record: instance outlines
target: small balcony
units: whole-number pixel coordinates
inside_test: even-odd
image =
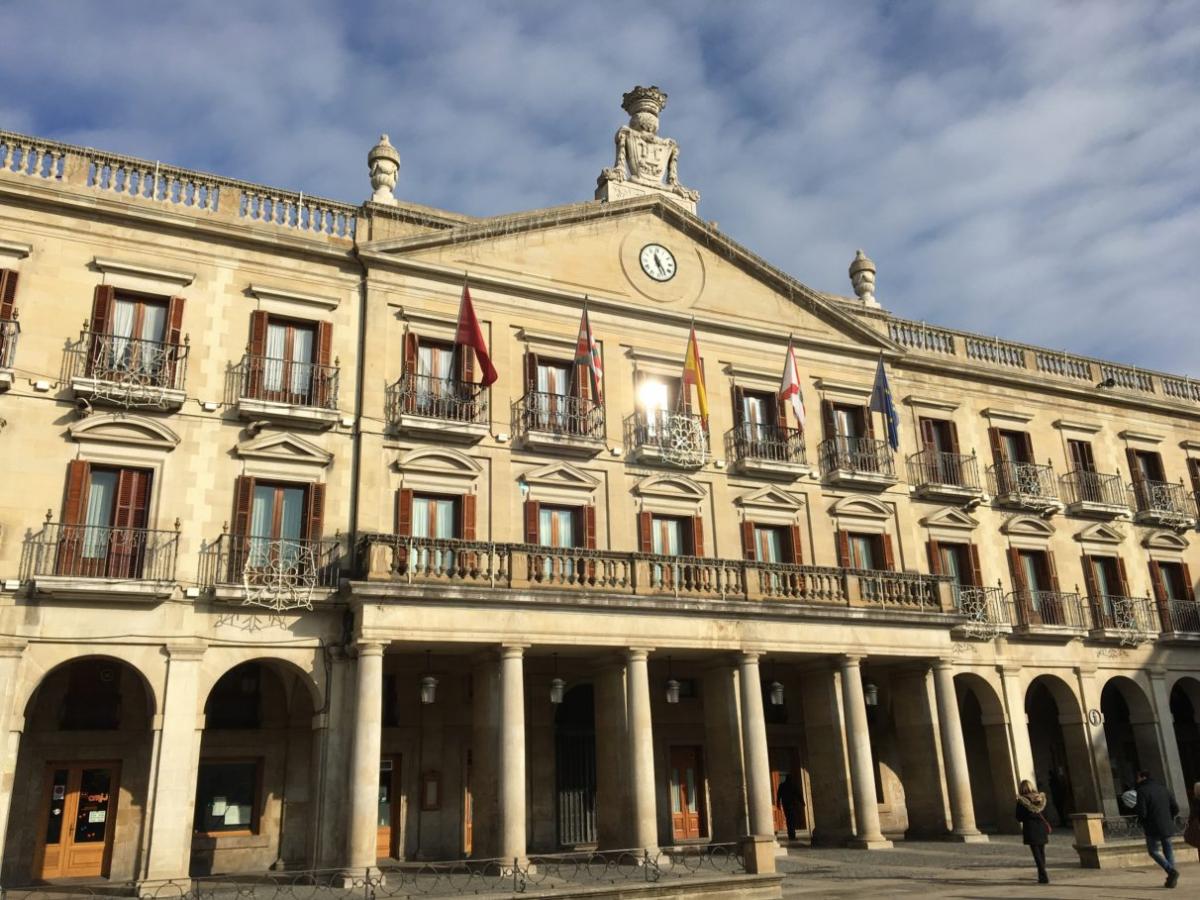
[[[181,343],[146,340],[108,333],[101,333],[84,330],[79,341],[68,349],[69,382],[74,395],[96,405],[176,410],[182,407],[186,399],[184,388],[189,351],[187,338]]]
[[[807,463],[803,432],[799,429],[783,426],[758,423],[744,423],[725,433],[725,452],[732,471],[738,474],[792,480],[811,471]]]
[[[1062,505],[1058,497],[1056,482],[1052,466],[1022,462],[1002,462],[988,467],[989,485],[998,505],[1044,513],[1059,510]]]
[[[1180,484],[1146,480],[1137,480],[1130,487],[1134,503],[1134,521],[1143,524],[1154,525],[1183,530],[1196,525],[1196,505],[1194,497]]]
[[[1083,470],[1074,470],[1061,477],[1062,494],[1067,514],[1084,517],[1109,519],[1130,513],[1128,493],[1119,475]]]
[[[909,480],[919,498],[956,503],[963,503],[982,497],[982,492],[977,458],[973,455],[966,455],[928,449],[907,457]]]
[[[1092,621],[1089,636],[1094,639],[1119,641],[1123,643],[1140,643],[1155,639],[1159,631],[1159,624],[1156,620],[1154,605],[1148,598],[1128,597],[1111,595],[1089,597]]]
[[[1200,643],[1200,604],[1191,600],[1165,600],[1158,605],[1164,639],[1171,639],[1179,641]]]
[[[48,517],[41,530],[28,538],[23,551],[23,580],[31,581],[37,594],[59,599],[73,599],[118,602],[157,602],[173,596],[176,584],[175,572],[179,538],[179,520],[172,531],[150,529],[52,523]]]
[[[990,639],[1000,634],[1011,633],[1014,622],[1013,610],[1008,597],[1000,587],[980,587],[956,584],[954,588],[956,609],[964,616],[965,622],[955,630],[960,637]]]
[[[386,390],[385,413],[389,426],[398,433],[412,437],[423,437],[463,444],[473,444],[489,434],[489,392],[474,385],[451,378],[443,378],[407,372]]]
[[[1015,613],[1015,632],[1022,635],[1065,640],[1084,635],[1090,624],[1082,599],[1078,594],[1058,591],[1019,590],[1010,593],[1010,601]]]
[[[835,485],[872,490],[885,489],[896,482],[893,453],[886,441],[872,438],[854,438],[838,436],[822,441],[819,446],[820,471],[826,482]]]
[[[18,321],[14,319],[0,319],[0,392],[9,390],[13,384],[14,376],[13,369],[17,344],[20,333],[20,325]]]
[[[211,589],[218,600],[233,600],[280,609],[311,607],[313,598],[327,595],[339,587],[341,552],[339,539],[288,539],[226,533],[201,549],[200,584]]]
[[[338,403],[339,365],[321,365],[316,363],[248,354],[230,370],[231,388],[240,418],[251,420],[264,419],[283,424],[307,428],[326,429],[332,427],[339,419]]]
[[[686,469],[699,469],[710,459],[709,435],[698,415],[658,410],[651,412],[635,412],[624,420],[624,440],[627,459],[634,463],[658,463]]]
[[[606,440],[604,408],[589,399],[549,392],[531,391],[511,405],[511,429],[515,440],[526,449],[543,450],[581,456],[592,456],[604,448]]]

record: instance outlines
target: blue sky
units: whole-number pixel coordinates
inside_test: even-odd
[[[681,143],[680,180],[701,192],[700,215],[815,288],[849,294],[846,266],[860,245],[877,262],[880,303],[900,315],[1196,376],[1200,313],[1195,259],[1200,256],[1200,1],[1102,0],[680,2],[346,2],[59,2],[44,5],[0,1],[0,126],[354,202],[368,197],[365,152],[384,130],[403,156],[398,197],[481,216],[589,199],[600,168],[611,164],[611,134],[625,119],[619,97],[634,84],[658,84],[670,95],[661,130]]]

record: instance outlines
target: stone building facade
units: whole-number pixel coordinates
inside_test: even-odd
[[[1137,767],[1157,772],[1181,801],[1200,772],[1196,494],[1200,473],[1200,386],[1185,378],[910,322],[879,306],[873,263],[860,252],[850,267],[853,296],[826,295],[777,270],[696,215],[697,193],[679,184],[675,143],[656,134],[665,94],[638,88],[593,201],[485,219],[396,201],[400,156],[386,139],[369,154],[373,199],[357,206],[0,131],[0,847],[5,885],[72,876],[144,881],[273,867],[371,867],[386,859],[518,858],[575,847],[629,848],[739,841],[763,868],[785,823],[772,798],[785,773],[802,787],[801,830],[815,841],[877,848],[914,834],[973,840],[1009,829],[1016,782],[1033,777],[1054,795],[1056,811],[1122,812],[1117,798]],[[465,280],[500,379],[479,390],[479,362],[453,343]],[[882,358],[901,425],[895,452],[868,400]],[[777,392],[789,338],[797,354],[807,421],[803,430]],[[584,304],[603,360],[602,397],[574,354]],[[679,375],[694,323],[710,410]]]

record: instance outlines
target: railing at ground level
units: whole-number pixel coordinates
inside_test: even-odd
[[[802,430],[796,428],[760,423],[743,423],[725,433],[726,457],[732,461],[753,461],[804,464],[807,459]]]
[[[30,535],[24,549],[23,576],[26,580],[49,576],[163,582],[174,582],[180,532],[176,521],[176,530],[164,530],[56,523],[47,521],[39,531]]]
[[[341,552],[339,539],[314,540],[277,538],[226,533],[213,542],[202,547],[200,555],[200,584],[206,587],[221,585],[241,585],[251,589],[333,589],[339,586]]]
[[[486,424],[488,420],[488,391],[474,384],[465,383],[458,379],[437,377],[407,372],[385,390],[385,413],[387,422],[395,427],[407,415],[459,424]]]
[[[605,438],[605,408],[586,398],[552,392],[530,391],[512,403],[510,423],[513,435],[520,437],[533,432],[548,433],[570,438],[584,438],[599,441]]]
[[[835,473],[865,474],[891,478],[895,477],[893,454],[887,441],[870,438],[859,438],[836,436],[822,441],[818,446],[821,474],[825,476]]]

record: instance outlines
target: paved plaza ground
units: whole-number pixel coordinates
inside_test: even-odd
[[[1017,836],[993,836],[988,844],[956,844],[906,841],[887,851],[791,848],[786,858],[779,858],[779,869],[788,875],[784,883],[784,897],[879,898],[908,897],[949,898],[968,900],[987,898],[1053,898],[1057,900],[1118,900],[1170,896],[1200,898],[1200,869],[1194,849],[1177,840],[1176,851],[1181,880],[1175,892],[1163,890],[1164,873],[1147,857],[1145,865],[1130,869],[1094,870],[1080,868],[1069,834],[1053,835],[1047,854],[1051,885],[1038,885],[1030,853]]]

